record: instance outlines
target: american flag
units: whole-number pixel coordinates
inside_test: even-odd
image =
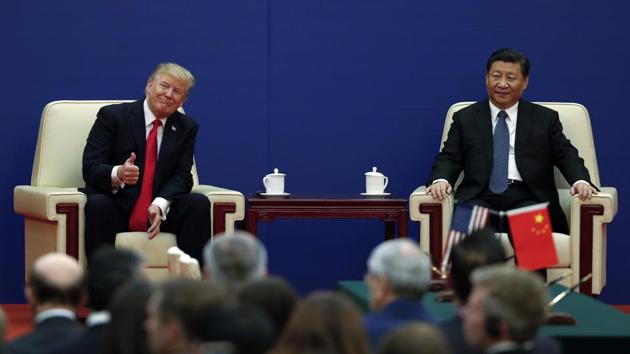
[[[454,246],[458,243],[468,234],[474,231],[485,227],[488,221],[490,209],[478,206],[474,206],[461,204],[457,204],[454,211],[452,221],[451,227],[444,250],[442,259],[441,270],[443,276],[447,274],[451,251]]]

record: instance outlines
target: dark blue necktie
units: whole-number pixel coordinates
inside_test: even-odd
[[[503,193],[508,187],[508,168],[509,146],[509,139],[510,135],[506,120],[508,116],[505,111],[500,111],[498,117],[494,132],[493,141],[493,165],[490,177],[489,186],[490,191],[497,193]]]

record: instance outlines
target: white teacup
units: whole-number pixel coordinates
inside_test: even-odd
[[[377,171],[377,167],[373,167],[373,171],[365,173],[366,179],[366,194],[383,194],[388,183],[388,178],[381,173]]]
[[[277,168],[275,168],[274,173],[266,175],[263,179],[263,183],[266,189],[266,194],[272,195],[275,194],[284,194],[284,188],[285,174],[279,173]]]

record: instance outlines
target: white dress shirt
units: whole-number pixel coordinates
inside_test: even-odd
[[[50,318],[55,317],[65,317],[69,319],[76,320],[76,316],[74,312],[70,310],[62,308],[51,308],[53,309],[46,310],[39,313],[35,316],[34,321],[36,323],[40,323]]]
[[[110,322],[111,318],[110,312],[105,310],[106,311],[94,311],[89,314],[85,322],[87,327],[91,327],[102,324],[106,324]]]

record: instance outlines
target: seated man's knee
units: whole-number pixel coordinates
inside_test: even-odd
[[[197,193],[190,193],[189,196],[189,201],[190,205],[195,207],[197,208],[210,210],[210,202],[207,196]]]

